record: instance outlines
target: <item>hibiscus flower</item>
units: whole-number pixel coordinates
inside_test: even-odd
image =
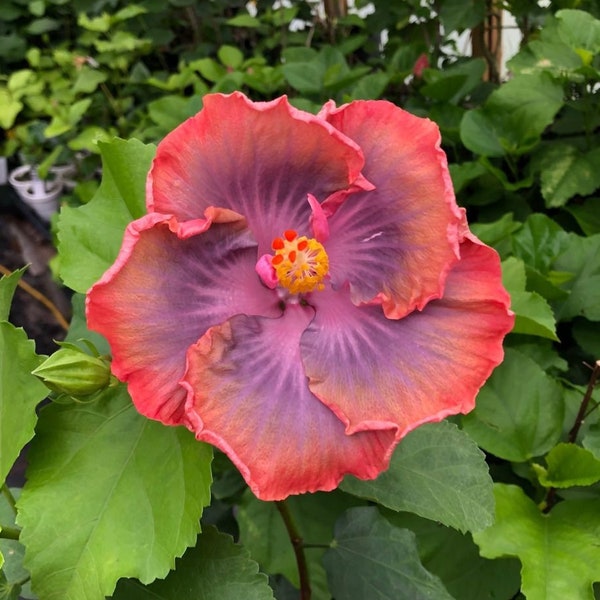
[[[421,424],[472,410],[478,390],[503,357],[502,340],[513,324],[508,295],[502,287],[498,255],[469,233],[463,211],[457,208],[437,125],[384,101],[356,101],[338,108],[330,101],[317,116],[293,108],[285,98],[254,104],[241,93],[205,95],[203,109],[161,140],[147,180],[147,215],[129,224],[116,262],[88,292],[87,314],[90,327],[106,336],[112,349],[114,374],[126,384],[138,412],[169,425],[183,425],[230,456],[257,497],[267,500],[336,487],[345,474],[371,479],[387,468],[391,454],[402,437]]]

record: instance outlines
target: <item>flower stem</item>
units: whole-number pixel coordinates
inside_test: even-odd
[[[47,297],[23,280],[19,280],[17,285],[45,306],[53,315],[62,328],[67,332],[69,328],[69,324],[54,303]],[[8,276],[12,274],[11,270],[0,264],[0,273]]]
[[[275,504],[283,520],[294,551],[300,580],[300,596],[301,600],[310,600],[311,596],[311,590],[309,577],[305,554],[303,541],[293,520],[289,507],[285,501],[276,501]]]

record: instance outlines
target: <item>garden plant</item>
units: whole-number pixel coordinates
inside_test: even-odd
[[[69,155],[77,160],[77,184],[49,225],[57,251],[51,268],[73,304],[54,354],[40,355],[24,330],[10,323],[11,303],[27,266],[0,278],[0,479],[5,482],[22,451],[29,462],[22,489],[3,484],[0,500],[0,599],[79,600],[287,600],[456,599],[592,600],[600,597],[600,216],[600,12],[594,0],[481,2],[477,0],[317,2],[54,0],[10,0],[0,5],[0,119],[2,151],[12,166],[29,155],[43,175]],[[519,50],[504,65],[493,45],[503,9],[522,39]]]

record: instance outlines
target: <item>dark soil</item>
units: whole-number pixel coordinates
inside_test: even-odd
[[[0,186],[0,265],[11,271],[29,265],[22,279],[53,302],[64,316],[69,319],[70,303],[68,292],[54,280],[48,264],[56,252],[51,239],[49,227],[22,203],[12,189],[6,186]],[[11,323],[25,330],[29,338],[34,340],[37,354],[50,354],[57,349],[56,340],[62,340],[66,333],[49,310],[35,298],[21,288],[16,289],[9,317]],[[9,487],[22,487],[24,480],[25,456],[21,456],[7,480]]]

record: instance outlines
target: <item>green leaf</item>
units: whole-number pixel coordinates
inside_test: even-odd
[[[118,584],[112,600],[273,600],[273,593],[266,576],[258,572],[258,564],[249,558],[249,551],[234,543],[230,536],[220,533],[213,527],[207,527],[199,537],[195,548],[188,549],[184,555],[176,561],[176,568],[164,579],[145,586],[134,580],[122,580]]]
[[[533,457],[544,454],[553,447],[561,435],[564,406],[561,389],[555,381],[545,373],[541,367],[527,356],[511,348],[506,348],[504,361],[493,373],[478,395],[475,410],[463,417],[463,427],[483,449],[503,459],[522,463]]]
[[[556,114],[563,105],[563,93],[562,86],[545,73],[531,73],[513,78],[501,86],[489,96],[484,106],[466,113],[461,124],[461,139],[467,148],[484,156],[501,156],[505,154],[519,155],[528,152],[539,143],[540,137],[546,127],[552,123]]]
[[[492,523],[494,510],[492,485],[484,455],[467,435],[453,424],[444,422],[423,425],[410,433],[403,439],[392,456],[390,467],[375,480],[362,481],[350,476],[343,481],[341,487],[344,491],[369,499],[397,511],[409,511],[430,519],[438,521],[462,531],[482,529]]]
[[[466,147],[473,152],[482,156],[499,157],[505,155],[505,149],[500,141],[501,131],[501,124],[495,122],[482,108],[471,110],[466,112],[463,117],[460,126],[460,136],[461,140]]]
[[[310,62],[294,62],[283,64],[282,71],[288,84],[302,94],[308,95],[319,94],[323,88],[323,79],[325,74],[323,65],[317,60]]]
[[[596,197],[587,199],[581,204],[570,204],[564,208],[575,218],[585,235],[589,236],[600,233],[600,198]]]
[[[446,35],[453,31],[460,31],[473,28],[483,20],[486,14],[485,5],[477,0],[445,0],[441,5],[440,16]]]
[[[336,523],[334,545],[325,555],[323,560],[327,573],[332,596],[339,600],[361,599],[378,600],[405,598],[415,600],[453,600],[440,580],[425,569],[420,562],[414,533],[408,530],[396,528],[377,512],[376,507],[359,507],[348,510]]]
[[[223,45],[217,50],[217,55],[222,64],[230,68],[234,69],[238,69],[242,64],[244,60],[244,55],[237,47],[228,45]]]
[[[555,258],[568,246],[568,234],[554,221],[546,215],[539,213],[533,213],[527,219],[520,230],[513,235],[513,250],[516,256],[520,258],[530,267],[535,269],[541,273],[547,273]]]
[[[473,223],[471,229],[474,234],[485,243],[492,246],[498,251],[501,256],[512,254],[512,234],[521,227],[521,223],[513,220],[513,213],[507,213],[498,220],[490,223]]]
[[[572,145],[558,142],[549,146],[540,160],[540,167],[541,191],[547,207],[551,208],[563,206],[569,199],[576,195],[587,196],[600,187],[600,148],[584,153]]]
[[[547,466],[546,468],[534,464],[540,484],[547,488],[553,487],[558,488],[566,488],[576,486],[588,486],[600,481],[600,460],[597,460],[591,451],[571,443],[561,443],[552,448],[545,458]]]
[[[101,185],[93,199],[86,205],[76,208],[65,207],[58,220],[58,248],[60,256],[60,274],[66,284],[74,290],[84,294],[114,261],[119,251],[125,229],[129,222],[143,215],[145,211],[145,189],[146,177],[155,152],[155,145],[145,145],[134,139],[127,141],[116,139],[110,143],[99,143],[103,164],[103,177]]]
[[[14,271],[9,275],[3,275],[0,279],[0,321],[7,321],[8,319],[14,294],[20,279],[28,267],[24,267]]]
[[[570,273],[574,275],[563,287],[570,292],[569,297],[556,307],[557,316],[559,320],[567,320],[580,315],[592,321],[600,321],[600,234],[584,238],[573,234],[569,234],[567,249],[557,258],[553,265],[553,269]]]
[[[40,364],[41,358],[35,352],[35,343],[28,339],[23,329],[15,327],[4,320],[0,325],[0,483],[4,481],[25,444],[33,437],[37,418],[35,408],[47,395],[48,389],[30,372]]]
[[[228,25],[236,27],[244,27],[255,28],[260,27],[261,21],[255,17],[248,14],[241,14],[229,19],[225,23]]]
[[[480,557],[479,551],[470,534],[462,534],[453,529],[445,527],[438,523],[409,513],[395,513],[384,510],[383,514],[394,526],[409,529],[415,533],[420,559],[426,569],[441,579],[450,594],[455,598],[461,600],[504,599],[513,598],[520,587],[520,563],[514,559],[502,559],[490,560]]]
[[[527,497],[521,488],[513,485],[495,484],[496,504],[496,523],[489,528],[474,535],[475,542],[480,546],[482,556],[489,558],[512,556],[518,557],[522,564],[522,593],[529,600],[594,600],[592,588],[593,582],[600,580],[600,547],[597,542],[600,535],[600,500],[569,500],[558,503],[548,514],[541,513],[537,506]]]
[[[558,341],[555,318],[551,308],[544,298],[535,292],[525,291],[526,281],[525,265],[521,259],[511,257],[502,262],[503,283],[511,297],[511,309],[516,316],[513,332],[538,336]]]
[[[555,16],[557,23],[557,34],[564,42],[577,49],[582,48],[594,53],[600,52],[600,22],[597,18],[593,18],[590,13],[580,10],[564,9],[557,12]],[[549,37],[554,32],[548,31],[547,36]]]
[[[202,508],[209,503],[211,447],[196,441],[190,432],[182,428],[167,427],[143,417],[135,409],[123,385],[104,393],[98,402],[85,404],[51,405],[41,411],[36,436],[31,446],[28,479],[18,504],[22,543],[26,546],[25,565],[31,574],[33,589],[42,598],[59,598],[66,600],[90,600],[111,594],[119,577],[135,577],[148,584],[157,577],[165,577],[174,564],[174,559],[196,542]]]
[[[289,537],[275,503],[259,501],[251,492],[246,492],[239,506],[237,517],[240,530],[240,542],[249,550],[252,557],[260,563],[262,569],[272,575],[282,574],[298,588],[299,582],[297,565]],[[301,537],[306,543],[327,544],[332,540],[335,521],[344,510],[359,503],[357,499],[337,491],[330,493],[320,493],[289,497],[286,502]],[[326,577],[321,561],[324,551],[318,548],[311,548],[306,555],[311,578],[311,585],[315,598],[325,597],[329,598]]]

